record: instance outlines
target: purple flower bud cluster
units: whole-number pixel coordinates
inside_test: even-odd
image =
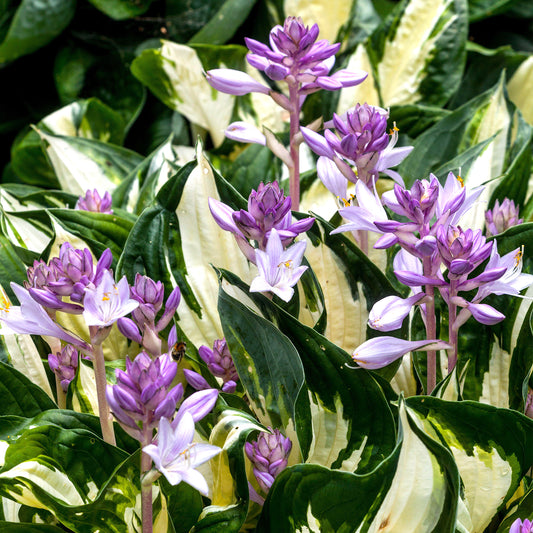
[[[107,385],[106,395],[111,411],[125,430],[132,436],[142,442],[144,432],[152,430],[158,426],[161,417],[171,419],[175,412],[177,404],[183,396],[183,388],[181,384],[171,387],[172,382],[177,372],[177,364],[166,354],[160,356],[153,359],[145,352],[140,352],[133,362],[127,357],[126,362],[126,372],[116,368],[116,385]]]
[[[71,345],[67,344],[57,354],[48,354],[48,362],[51,369],[59,378],[62,389],[66,392],[69,384],[75,377],[78,366],[78,351]]]
[[[390,168],[397,165],[412,151],[413,146],[395,148],[398,138],[398,130],[395,126],[388,135],[387,130],[388,111],[366,104],[358,104],[342,116],[334,114],[333,120],[325,125],[335,127],[336,133],[327,128],[323,136],[308,128],[302,127],[301,130],[304,138],[310,147],[322,160],[318,166],[318,175],[327,188],[347,204],[346,193],[346,180],[354,183],[359,179],[369,186],[378,178],[381,171],[403,185],[403,181],[399,174]],[[339,190],[338,182],[344,182],[344,191]],[[325,159],[332,161],[334,165],[326,164]]]
[[[284,81],[290,86],[297,86],[300,97],[323,89],[332,91],[359,84],[367,77],[364,71],[352,72],[343,69],[329,75],[335,61],[334,57],[340,47],[340,43],[331,44],[326,40],[318,40],[319,28],[316,23],[310,28],[305,26],[300,17],[287,17],[283,26],[277,25],[270,31],[270,47],[251,38],[244,38],[250,53],[246,56],[250,65],[265,73],[273,82]],[[215,69],[207,72],[207,80],[218,91],[236,95],[242,95],[252,92],[259,92],[273,95],[273,91],[242,72],[229,69]],[[276,93],[276,101],[288,109],[291,105],[280,93]]]
[[[136,273],[134,285],[130,287],[131,298],[139,303],[138,307],[132,311],[132,318],[120,318],[117,323],[120,332],[128,338],[141,345],[153,355],[161,354],[161,340],[158,335],[169,323],[174,315],[181,299],[181,293],[178,287],[173,290],[165,302],[165,308],[160,318],[156,320],[158,314],[163,307],[164,293],[164,287],[161,281],[156,282],[147,276]]]
[[[528,519],[521,520],[523,519],[518,518],[514,521],[509,530],[509,533],[533,533],[533,522]]]
[[[96,189],[92,190],[87,190],[84,196],[80,196],[74,209],[106,214],[113,214],[113,210],[111,209],[112,201],[111,195],[107,190],[102,198]]]
[[[83,313],[83,303],[86,288],[94,288],[101,280],[104,272],[110,268],[112,261],[112,255],[110,249],[105,249],[95,268],[92,253],[87,249],[81,250],[73,248],[70,243],[66,242],[61,245],[59,256],[51,259],[47,264],[43,261],[35,261],[33,266],[27,270],[28,281],[23,283],[33,298],[40,304],[47,308],[77,314]],[[64,296],[70,298],[71,302],[63,301]]]
[[[519,210],[514,201],[507,198],[505,198],[500,206],[499,200],[496,200],[493,209],[487,210],[485,214],[486,230],[487,237],[497,235],[505,231],[511,227],[522,223],[524,220],[519,218]]]
[[[233,233],[241,249],[245,255],[252,263],[256,264],[255,249],[248,241],[255,241],[259,250],[265,250],[272,229],[276,229],[281,239],[283,247],[287,248],[294,240],[296,236],[310,229],[314,222],[313,216],[306,218],[293,223],[291,212],[291,198],[285,196],[283,191],[277,182],[259,184],[257,191],[252,190],[248,200],[248,210],[235,211],[225,204],[212,198],[209,199],[209,207],[214,218],[218,225],[223,229]]]
[[[260,433],[256,441],[248,442],[245,445],[245,452],[252,464],[254,474],[261,489],[266,493],[268,492],[278,474],[287,467],[289,454],[292,448],[292,442],[288,437],[284,437],[278,429],[273,429],[269,427],[269,433],[265,432]]]
[[[223,392],[231,393],[235,391],[237,382],[239,377],[225,339],[215,339],[212,350],[207,346],[201,346],[198,350],[199,355],[206,364],[211,373],[216,377],[221,378],[223,383],[222,388]],[[187,379],[194,388],[203,389],[208,387],[207,382],[203,383],[205,380],[201,383],[197,381],[197,374],[188,372],[186,374]]]

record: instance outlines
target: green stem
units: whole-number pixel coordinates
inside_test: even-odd
[[[57,404],[60,410],[61,409],[66,409],[66,393],[63,389],[60,378],[56,373],[55,376],[56,391],[57,399]]]

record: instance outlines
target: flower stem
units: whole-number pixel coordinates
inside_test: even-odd
[[[457,280],[450,280],[449,299],[448,307],[449,317],[449,344],[451,344],[452,348],[448,350],[448,373],[452,372],[456,365],[458,356],[458,331],[459,327],[456,323],[457,313],[457,305],[451,301],[454,296],[456,296],[457,290],[456,288]]]
[[[57,398],[57,404],[60,410],[61,409],[66,409],[66,394],[61,384],[61,380],[59,376],[56,374],[55,375],[56,392]]]
[[[290,117],[290,153],[292,165],[289,169],[289,189],[292,202],[292,210],[299,211],[300,192],[299,173],[299,142],[297,137],[300,127],[300,109],[298,83],[291,83],[289,86],[289,98],[291,106]]]
[[[151,469],[152,460],[150,456],[143,452],[141,454],[141,500],[142,522],[142,533],[152,533],[153,529],[153,516],[152,493],[152,481],[147,479],[142,479],[145,473]],[[143,446],[149,444],[147,441]]]
[[[99,415],[103,438],[105,442],[116,445],[116,441],[114,431],[111,414],[108,405],[105,393],[107,383],[105,371],[105,363],[103,351],[101,343],[93,343],[92,348],[92,356],[95,378]],[[91,338],[93,338],[93,333],[91,330]],[[94,326],[89,327],[92,330]]]
[[[431,285],[425,285],[426,301],[426,318],[425,322],[427,339],[436,339],[436,321],[435,306],[434,287]],[[435,389],[437,381],[437,362],[436,351],[432,350],[427,352],[427,381],[426,394],[430,394]],[[423,272],[425,276],[431,276],[431,258],[426,256],[423,260]]]

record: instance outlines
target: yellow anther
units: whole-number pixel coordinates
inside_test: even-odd
[[[292,268],[292,260],[288,260],[283,262],[282,262],[278,264],[278,268],[282,266],[289,269],[290,268]]]
[[[520,250],[518,250],[515,256],[515,268],[519,266],[521,262],[523,255],[523,251],[524,247],[522,246]]]
[[[393,128],[390,129],[390,135],[392,135],[396,132],[399,132],[400,131],[399,128],[397,128],[395,121],[393,124]]]
[[[462,176],[457,176],[457,180],[458,180],[462,188],[463,186],[464,188],[464,180],[460,177]]]
[[[111,293],[109,292],[104,292],[103,294],[102,301],[109,301],[110,299],[109,294]]]

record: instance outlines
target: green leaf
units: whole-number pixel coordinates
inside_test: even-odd
[[[465,48],[467,36],[467,11],[466,0],[442,0],[430,2],[423,0],[403,0],[387,20],[371,36],[367,46],[367,52],[372,61],[379,88],[381,106],[386,106],[422,103],[439,106],[445,103],[456,90],[460,82],[466,57]]]
[[[208,198],[220,199],[222,194],[238,198],[238,193],[219,176],[215,176],[211,167],[200,150],[196,162],[192,162],[183,167],[160,190],[153,205],[145,209],[131,231],[118,265],[119,275],[126,274],[131,283],[137,271],[164,282],[168,292],[178,284],[183,297],[178,311],[179,319],[178,325],[192,346],[211,345],[214,339],[222,337],[222,329],[218,315],[215,311],[217,304],[218,278],[210,264],[232,269],[247,281],[251,280],[251,267],[241,252],[233,236],[219,227],[211,215],[208,205]]]
[[[455,508],[459,485],[457,471],[450,454],[441,445],[425,436],[412,421],[402,402],[400,406],[400,425],[397,444],[388,457],[379,464],[375,470],[364,475],[333,471],[317,465],[297,465],[286,469],[278,475],[269,493],[258,527],[258,532],[323,531],[407,531],[415,533],[442,533],[454,531]]]
[[[485,18],[492,17],[509,9],[516,0],[468,0],[469,14],[469,18],[470,22],[474,22],[479,21]]]
[[[266,426],[285,428],[287,436],[294,433],[295,423],[295,406],[298,395],[304,384],[305,375],[298,354],[289,340],[271,323],[260,316],[253,313],[245,306],[221,290],[218,299],[218,311],[221,318],[223,331],[242,383],[246,390],[256,416]],[[309,423],[309,412],[304,420],[300,422]]]
[[[224,531],[228,533],[240,531],[248,513],[249,493],[244,456],[244,445],[248,437],[252,432],[265,430],[252,417],[240,411],[224,406],[217,413],[217,422],[211,433],[210,442],[222,448],[222,452],[211,461],[213,474],[213,488],[212,505],[204,509],[194,528],[194,532],[213,533]]]
[[[38,133],[47,146],[47,152],[61,187],[65,191],[80,195],[89,189],[97,189],[101,191],[111,191],[142,161],[142,157],[130,150],[95,140],[49,134],[39,129]]]
[[[0,362],[0,396],[2,399],[0,406],[0,415],[14,415],[26,417],[32,417],[48,409],[54,409],[58,407],[43,390],[34,384],[25,376],[10,366]]]
[[[382,389],[369,372],[362,369],[355,370],[347,368],[346,363],[351,361],[349,355],[313,329],[301,323],[261,294],[250,296],[256,307],[266,316],[289,338],[296,349],[304,368],[312,417],[311,426],[307,423],[305,410],[300,414],[300,409],[307,409],[306,398],[299,397],[296,405],[299,415],[296,420],[298,437],[303,457],[308,461],[349,471],[365,472],[372,469],[391,453],[394,446],[394,421]],[[248,288],[223,270],[222,276],[245,293],[235,292],[236,288],[223,284],[222,289],[245,299]],[[224,315],[224,324],[228,329],[232,322],[231,316]],[[221,293],[220,299],[231,301],[232,295]],[[241,332],[251,338],[257,331]],[[254,365],[259,366],[260,355]],[[253,311],[246,311],[252,317]],[[302,395],[306,392],[303,388]]]
[[[120,20],[129,19],[144,14],[148,9],[153,0],[137,0],[136,2],[132,2],[129,0],[89,0],[96,8],[114,20]]]
[[[238,62],[243,67],[243,59],[246,49],[237,46],[227,47],[201,46],[191,47],[163,40],[161,48],[144,50],[133,62],[131,68],[133,75],[150,89],[163,103],[182,114],[194,124],[203,128],[209,132],[216,147],[224,141],[224,131],[230,122],[233,111],[235,97],[215,90],[206,82],[204,71],[215,66],[229,67]],[[216,65],[208,65],[206,59],[214,58]]]
[[[29,54],[47,44],[65,29],[74,15],[76,4],[75,0],[22,0],[12,20],[6,36],[0,46],[0,64],[12,61],[23,55]]]
[[[256,2],[256,0],[225,0],[217,11],[189,41],[189,43],[216,44],[223,44],[232,37],[241,24],[245,21],[251,10]],[[215,3],[220,5],[220,2]]]
[[[436,435],[452,452],[464,486],[464,499],[471,521],[470,531],[484,531],[497,511],[513,496],[522,478],[533,463],[533,421],[514,411],[494,407],[474,402],[447,402],[433,397],[414,397],[406,400],[408,407],[417,412],[424,425],[425,431],[435,439]]]
[[[0,234],[0,280],[2,280],[2,287],[9,299],[13,301],[15,296],[9,284],[13,282],[20,284],[26,279],[26,268],[17,255],[11,243],[4,235]]]
[[[41,524],[28,524],[16,523],[0,521],[0,528],[6,533],[61,533],[65,531],[58,527],[49,525]]]

